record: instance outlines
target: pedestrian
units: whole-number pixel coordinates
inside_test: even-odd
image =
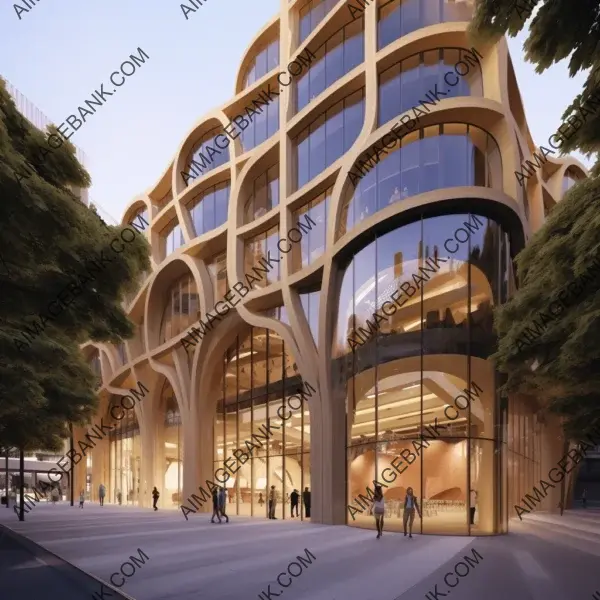
[[[308,487],[305,487],[304,491],[302,495],[303,497],[303,501],[305,509],[305,516],[306,518],[310,518],[311,514],[311,492],[310,492]]]
[[[99,498],[100,506],[104,506],[104,500],[106,492],[106,488],[105,488],[104,484],[101,483],[99,487]]]
[[[586,503],[587,505],[587,490],[585,487],[582,493],[582,504],[584,508],[587,508]]]
[[[51,496],[53,505],[57,504],[56,503],[59,499],[59,491],[57,487],[55,487],[52,489]]]
[[[475,519],[476,506],[478,494],[479,493],[475,490],[471,489],[470,492],[470,525],[475,525],[474,521]]]
[[[154,486],[152,492],[153,501],[153,505],[154,511],[158,511],[157,504],[158,500],[160,496],[160,494],[156,487],[157,486]]]
[[[224,487],[220,487],[218,495],[218,506],[221,516],[225,517],[227,523],[229,522],[229,518],[226,514],[226,491]]]
[[[272,485],[269,495],[269,508],[268,519],[276,519],[275,514],[276,505],[277,499],[275,485]]]
[[[371,510],[372,514],[374,515],[377,529],[377,534],[376,539],[378,539],[382,536],[383,530],[385,509],[382,488],[380,485],[376,485]]]
[[[265,502],[261,491],[259,494],[258,502],[261,507],[263,506]]]
[[[119,505],[122,505],[122,492],[119,490],[117,490],[116,494],[116,498]]]
[[[294,516],[294,509],[296,510],[296,514],[295,516],[299,517],[299,507],[298,507],[300,495],[296,489],[294,489],[290,496],[291,508],[291,513],[292,519]]]
[[[409,487],[407,490],[404,505],[403,526],[404,532],[404,536],[406,536],[407,526],[407,521],[409,525],[409,538],[412,538],[412,529],[416,510],[420,518],[422,518],[421,513],[416,496],[413,495],[413,488]]]
[[[214,518],[216,515],[220,523],[222,523],[219,510],[219,499],[218,495],[217,490],[215,487],[212,491],[213,514],[212,515],[211,519],[211,523],[214,523]]]
[[[81,509],[83,509],[85,497],[83,488],[80,492],[79,499],[79,505]]]

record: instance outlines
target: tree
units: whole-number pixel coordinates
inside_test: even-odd
[[[506,390],[527,393],[546,400],[548,409],[563,416],[566,431],[572,438],[590,434],[600,426],[600,277],[594,271],[594,262],[600,259],[600,218],[598,208],[600,160],[591,171],[591,178],[571,188],[527,246],[516,258],[519,289],[512,299],[496,311],[495,323],[500,339],[496,357],[499,369],[507,374]],[[565,109],[561,121],[570,122],[569,139],[564,138],[560,150],[564,154],[578,150],[588,157],[599,150],[600,140],[600,54],[596,51],[600,33],[600,0],[587,0],[575,3],[564,0],[476,0],[475,14],[469,29],[476,43],[481,40],[490,42],[505,34],[515,36],[529,23],[529,34],[524,46],[526,60],[535,64],[537,73],[542,73],[553,64],[568,58],[570,77],[582,71],[589,71],[582,90]],[[559,293],[581,288],[580,292],[558,316],[548,314],[551,305],[556,313]]]
[[[79,344],[88,340],[116,343],[133,335],[133,327],[121,306],[124,295],[132,289],[139,273],[149,268],[148,243],[139,234],[117,255],[109,244],[124,228],[108,226],[76,198],[70,188],[89,186],[90,177],[75,157],[73,145],[61,138],[56,127],[50,126],[46,133],[39,131],[21,116],[0,78],[0,296],[0,445],[29,450],[42,447],[57,451],[68,434],[68,423],[84,424],[95,411],[97,379],[79,352]]]

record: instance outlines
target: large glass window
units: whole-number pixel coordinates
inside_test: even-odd
[[[461,124],[436,125],[412,132],[402,138],[402,143],[383,157],[375,167],[367,171],[362,178],[358,179],[360,172],[364,173],[367,167],[361,170],[361,161],[374,154],[371,150],[362,154],[352,171],[358,180],[354,189],[350,186],[344,201],[337,236],[340,237],[359,223],[389,205],[420,193],[456,186],[472,186],[499,187],[502,179],[500,154],[497,144],[489,134],[474,126]]]
[[[333,8],[338,0],[310,0],[303,5],[300,9],[299,34],[300,45],[310,34]]]
[[[183,177],[186,187],[197,178],[201,177],[212,170],[228,162],[229,160],[229,147],[224,149],[215,144],[215,138],[219,135],[224,135],[220,127],[216,127],[204,134],[194,146],[187,159]]]
[[[360,17],[340,29],[315,51],[316,60],[311,66],[296,82],[296,89],[297,111],[302,110],[312,100],[348,72],[364,61],[364,18]]]
[[[218,227],[227,221],[228,206],[230,190],[230,185],[228,181],[203,190],[201,194],[193,199],[188,207],[192,219],[195,236],[200,236]]]
[[[491,359],[497,345],[492,328],[494,306],[507,300],[506,282],[511,268],[508,234],[494,221],[476,214],[456,214],[422,219],[385,234],[375,236],[346,264],[341,284],[333,344],[332,378],[335,396],[345,397],[347,409],[348,507],[348,524],[372,527],[372,517],[360,509],[359,494],[368,497],[374,479],[382,483],[386,505],[386,529],[401,530],[406,489],[412,487],[422,509],[423,519],[414,521],[416,532],[462,534],[499,532],[505,525],[501,482],[494,477],[503,455],[499,405]]]
[[[160,344],[164,343],[176,335],[182,332],[199,319],[199,299],[196,285],[191,275],[186,275],[173,284],[169,289],[166,296],[168,299],[162,315],[160,326]]]
[[[279,238],[278,226],[274,226],[268,230],[248,240],[245,245],[244,266],[244,273],[256,278],[258,281],[252,281],[252,287],[265,287],[268,283],[272,283],[278,280],[280,276],[280,262],[268,264],[267,259],[269,251],[271,256],[279,256],[280,252],[277,246]]]
[[[254,83],[269,72],[277,67],[279,63],[279,40],[275,40],[266,47],[260,50],[248,67],[244,79],[244,88],[245,88]]]
[[[171,385],[166,380],[161,391],[159,414],[164,428],[164,447],[159,450],[158,461],[164,460],[164,475],[163,490],[159,489],[161,495],[158,505],[169,508],[178,508],[182,503],[183,473],[183,461],[184,457],[182,424],[179,407]]]
[[[364,90],[360,89],[341,100],[317,118],[298,134],[295,140],[296,160],[297,188],[300,188],[320,173],[346,152],[358,137],[364,121]]]
[[[246,203],[244,211],[245,217],[244,223],[248,223],[260,217],[279,204],[279,166],[277,163],[254,180],[250,197]]]
[[[474,0],[380,0],[378,11],[378,49],[382,49],[393,41],[418,29],[443,22],[470,21],[472,17]]]
[[[135,228],[144,231],[149,228],[148,208],[144,208],[136,213],[130,221],[134,223],[139,227]]]
[[[165,258],[175,251],[185,243],[180,225],[174,222],[170,226],[166,228],[166,233],[161,234],[164,240],[164,256]]]
[[[268,516],[269,494],[273,485],[276,499],[274,511],[276,519],[291,518],[291,495],[295,489],[300,495],[298,515],[303,521],[308,516],[302,504],[302,493],[305,488],[310,489],[310,473],[308,457],[310,450],[310,422],[308,398],[296,395],[303,385],[293,361],[282,339],[275,332],[253,327],[248,335],[239,337],[225,355],[214,426],[214,469],[221,469],[226,458],[233,457],[233,451],[245,448],[245,440],[253,441],[253,434],[260,438],[264,428],[271,427],[269,441],[254,449],[252,457],[226,483],[229,515]],[[284,320],[283,309],[277,307],[270,316]],[[288,397],[297,396],[288,403]],[[285,423],[280,415],[287,416]]]
[[[214,298],[215,305],[220,300],[222,300],[228,291],[226,259],[226,253],[221,253],[212,260],[208,265],[209,273],[213,284]]]
[[[251,120],[246,117],[250,124],[242,131],[239,138],[241,142],[243,150],[248,151],[262,143],[275,134],[279,128],[279,97],[275,97],[267,106],[260,106],[260,113],[258,108]]]
[[[565,193],[579,181],[580,177],[573,169],[569,168],[565,172],[563,179],[562,186],[562,190],[563,194]]]
[[[293,223],[306,223],[311,228],[310,231],[305,232],[299,243],[293,245],[292,250],[292,259],[293,269],[297,270],[312,263],[316,259],[324,253],[326,242],[327,220],[329,205],[329,201],[333,188],[332,186],[314,199],[305,204],[293,213]]]
[[[466,51],[461,49],[446,48],[433,50],[411,56],[391,66],[379,75],[379,98],[378,125],[380,126],[414,107],[418,107],[427,110],[427,103],[431,104],[438,101],[427,96],[428,92],[440,91],[440,100],[452,97],[476,95],[480,97],[483,93],[481,68],[470,63],[471,69],[464,77],[458,77],[458,82],[453,88],[444,82],[443,77],[463,56]],[[423,100],[426,104],[424,108],[420,105]]]

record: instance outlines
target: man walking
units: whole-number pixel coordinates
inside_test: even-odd
[[[225,517],[227,523],[229,522],[229,518],[226,514],[226,491],[224,487],[220,487],[218,495],[218,505],[221,516]]]
[[[156,487],[157,486],[154,486],[152,492],[153,503],[153,507],[154,511],[158,511],[157,504],[158,500],[160,496],[160,494]]]
[[[106,490],[105,486],[101,483],[99,487],[99,498],[100,506],[103,506],[104,504],[104,500],[106,492]]]
[[[310,519],[311,513],[311,492],[310,492],[308,487],[305,487],[303,494],[303,501],[305,508],[305,516]]]
[[[220,523],[222,523],[219,510],[219,498],[218,493],[216,488],[215,487],[212,491],[212,495],[213,513],[211,519],[211,523],[214,523],[214,518],[216,515]]]
[[[294,489],[290,496],[291,508],[291,513],[292,519],[294,516],[294,507],[296,511],[296,516],[299,516],[299,510],[298,506],[299,500],[299,495],[298,490]]]
[[[269,519],[276,519],[275,513],[277,498],[276,492],[275,485],[272,485],[269,495]]]

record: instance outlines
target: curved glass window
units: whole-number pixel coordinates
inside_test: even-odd
[[[336,5],[338,0],[310,0],[301,8],[299,13],[300,17],[299,28],[299,40],[300,44],[304,41],[332,9]]]
[[[228,290],[226,258],[226,253],[222,253],[215,257],[213,259],[208,265],[208,269],[211,279],[213,285],[214,299],[215,304],[224,298]]]
[[[301,110],[322,92],[347,73],[364,61],[364,18],[360,17],[340,29],[315,51],[316,60],[308,70],[296,81],[296,89],[297,111]]]
[[[144,208],[136,212],[134,216],[130,221],[132,223],[136,223],[138,230],[145,231],[149,228],[148,209]]]
[[[276,133],[279,128],[279,98],[275,97],[267,106],[261,108],[260,112],[256,111],[256,115],[249,120],[249,125],[241,133],[239,137],[244,152],[248,151],[262,143]]]
[[[253,290],[257,287],[263,287],[278,280],[280,276],[280,262],[270,265],[267,261],[270,251],[270,256],[275,257],[279,256],[281,253],[277,247],[277,242],[279,241],[278,226],[274,226],[268,230],[246,241],[244,257],[244,273],[257,279],[257,281],[252,281]]]
[[[506,526],[506,514],[502,499],[502,480],[494,478],[508,449],[503,443],[504,418],[500,410],[493,368],[488,364],[497,346],[493,330],[493,307],[508,299],[507,283],[512,271],[508,233],[496,221],[474,214],[457,214],[434,217],[415,217],[419,220],[382,235],[371,235],[345,267],[340,290],[333,342],[332,378],[335,397],[347,406],[348,505],[356,509],[348,512],[348,524],[372,527],[372,520],[355,500],[359,494],[368,495],[367,488],[373,489],[373,480],[384,483],[387,528],[402,530],[403,504],[407,487],[412,486],[422,508],[422,518],[413,524],[417,532],[464,534],[497,532]],[[534,457],[529,457],[529,484],[535,481]],[[421,434],[428,439],[419,453],[412,441],[422,440]]]
[[[267,170],[254,180],[252,193],[244,208],[244,222],[248,223],[260,217],[279,204],[279,165],[277,164]]]
[[[391,66],[379,75],[379,96],[378,125],[380,126],[407,111],[424,103],[425,107],[438,101],[433,95],[436,90],[440,93],[439,100],[461,96],[483,96],[483,90],[480,66],[475,67],[472,62],[468,63],[471,68],[464,77],[454,76],[458,80],[455,86],[450,88],[443,78],[446,73],[461,60],[466,51],[461,49],[443,48],[413,55]],[[428,96],[428,91],[433,94]]]
[[[173,284],[169,289],[166,295],[168,299],[162,315],[160,326],[160,344],[164,343],[174,336],[182,332],[188,327],[197,321],[200,316],[199,298],[196,285],[191,275],[186,275]]]
[[[214,169],[226,163],[230,160],[228,146],[224,150],[215,144],[215,138],[219,135],[224,136],[220,127],[217,127],[204,134],[194,146],[188,157],[183,177],[186,187],[190,181],[202,176]]]
[[[292,261],[293,269],[297,270],[310,264],[324,253],[326,242],[327,220],[329,201],[333,188],[331,187],[317,197],[301,207],[293,213],[293,223],[306,223],[310,230],[304,233],[299,243],[295,243],[292,248]]]
[[[420,193],[456,186],[500,187],[502,179],[500,153],[495,140],[486,132],[474,126],[463,124],[442,124],[414,131],[402,138],[402,144],[380,160],[378,164],[359,179],[354,189],[350,186],[343,206],[338,232],[339,237],[352,229],[355,225],[389,205]],[[359,168],[355,166],[352,172],[360,174]]]
[[[159,500],[159,506],[171,508],[179,507],[182,502],[183,472],[183,463],[184,455],[182,422],[179,407],[171,385],[166,379],[160,395],[160,414],[164,417],[162,422],[164,442],[164,474],[163,489],[158,488],[161,493]]]
[[[296,152],[296,188],[300,188],[324,170],[347,151],[352,145],[358,136],[362,128],[364,120],[364,89],[360,89],[341,100],[317,118],[298,134],[294,141]]]
[[[230,182],[225,182],[209,188],[205,190],[193,200],[189,208],[193,224],[195,236],[200,236],[218,227],[227,221],[228,206],[230,190]]]
[[[302,491],[306,488],[310,489],[310,439],[309,390],[291,405],[285,400],[297,392],[303,385],[290,352],[281,338],[270,330],[253,327],[247,335],[238,337],[225,354],[220,374],[214,423],[214,471],[221,470],[237,448],[244,448],[246,441],[253,441],[253,435],[260,436],[265,427],[272,434],[268,443],[256,446],[251,458],[225,483],[228,496],[227,513],[237,515],[264,517],[268,515],[270,489],[274,486],[277,500],[274,509],[276,518],[290,518],[289,496],[295,488],[300,494],[298,515],[303,519],[311,517],[303,505]],[[274,319],[283,320],[283,308],[277,308],[272,311]],[[282,422],[281,414],[285,415],[286,422]]]
[[[474,0],[385,0],[380,2],[378,9],[378,49],[381,49],[395,40],[421,28],[440,23],[458,21],[470,21],[473,13]]]
[[[572,169],[568,168],[565,172],[562,183],[562,190],[563,194],[567,192],[570,188],[574,186],[580,179],[579,175],[575,173]]]
[[[180,225],[174,222],[171,227],[167,227],[168,234],[164,235],[164,250],[165,248],[164,256],[165,258],[180,247],[184,245],[185,243]]]
[[[279,40],[275,40],[265,48],[259,51],[247,69],[244,79],[244,88],[245,88],[254,83],[269,72],[277,67],[279,63]]]

